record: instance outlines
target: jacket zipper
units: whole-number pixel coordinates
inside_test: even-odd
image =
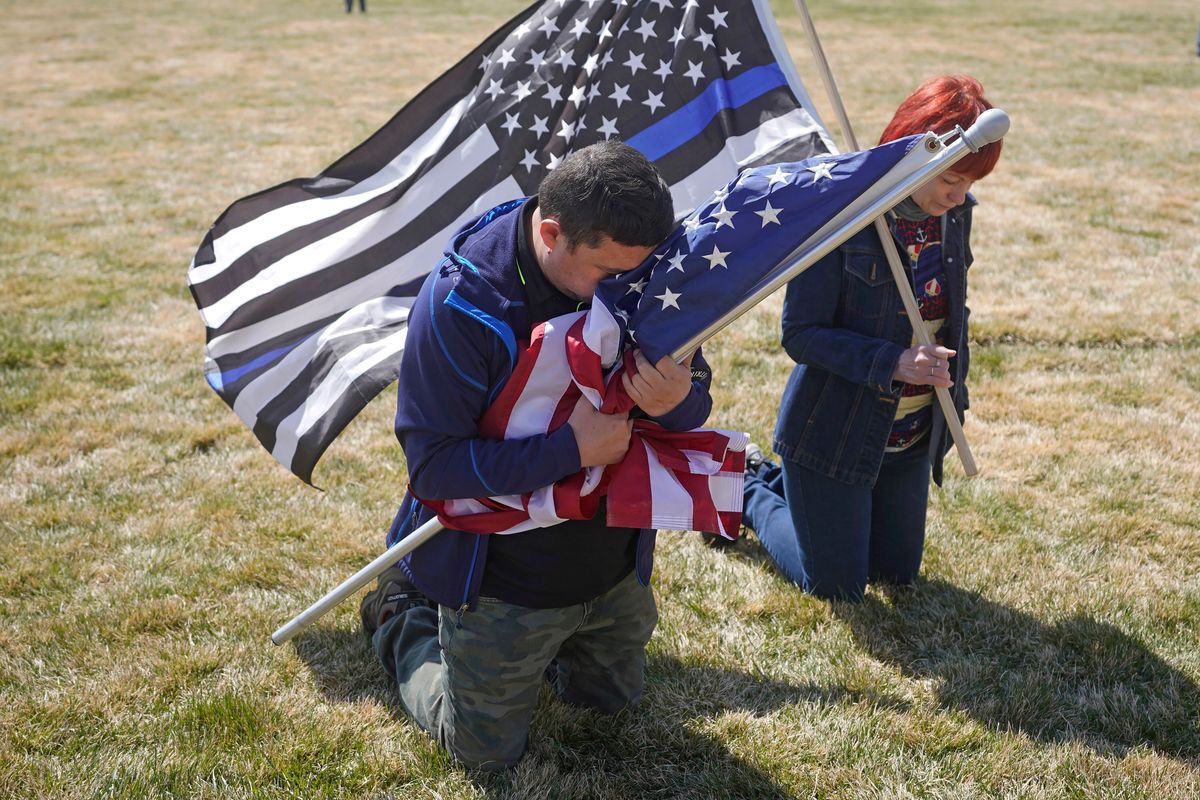
[[[474,574],[478,559],[478,554],[480,543],[480,537],[478,534],[475,540],[471,563],[465,583],[463,592],[462,603],[456,611],[456,629],[462,629],[462,617],[469,608],[469,598]]]

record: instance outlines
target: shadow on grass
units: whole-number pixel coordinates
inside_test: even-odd
[[[893,664],[913,678],[938,680],[937,697],[943,707],[962,710],[985,725],[1004,730],[1015,730],[1045,742],[1079,742],[1101,753],[1121,754],[1140,746],[1192,763],[1200,762],[1200,686],[1115,626],[1086,617],[1072,617],[1050,624],[939,580],[890,592],[890,603],[870,594],[861,605],[835,603],[834,612],[849,626],[859,644],[878,659]]]
[[[795,795],[761,768],[731,752],[719,734],[709,735],[702,730],[728,713],[768,714],[785,706],[804,703],[834,704],[849,699],[903,706],[903,702],[873,697],[851,697],[853,693],[842,688],[787,684],[738,671],[684,663],[670,656],[651,656],[647,665],[645,695],[639,707],[609,716],[564,704],[544,686],[532,726],[529,752],[515,770],[490,776],[451,765],[488,798],[576,797],[609,798],[678,797],[787,798]],[[297,653],[311,671],[317,685],[331,703],[372,699],[386,705],[397,719],[408,719],[397,701],[395,687],[358,631],[311,628],[293,642]]]
[[[850,698],[851,692],[841,688],[789,684],[734,670],[685,663],[672,656],[652,656],[647,664],[645,696],[638,707],[611,717],[569,706],[544,693],[533,726],[529,753],[516,770],[477,783],[489,798],[579,797],[596,798],[702,797],[707,798],[795,798],[795,789],[782,784],[772,775],[770,746],[756,749],[766,763],[757,764],[730,750],[727,739],[745,735],[706,732],[714,725],[739,729],[738,714],[765,715],[787,706],[805,703],[833,704]]]
[[[307,629],[292,641],[297,654],[312,673],[316,686],[330,702],[352,702],[365,699],[374,700],[402,715],[401,709],[397,701],[394,681],[390,680],[379,663],[374,651],[360,629],[347,630],[328,627],[314,626]]]

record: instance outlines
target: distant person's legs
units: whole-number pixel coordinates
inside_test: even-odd
[[[922,560],[929,493],[930,463],[928,444],[923,440],[902,452],[885,454],[876,482],[872,490],[868,578],[870,582],[882,582],[898,585],[909,584],[916,580]]]
[[[768,461],[758,470],[746,472],[744,492],[743,523],[753,530],[768,555],[782,573],[806,592],[827,599],[861,600],[867,584],[871,518],[871,486],[845,484],[793,462],[784,461],[781,466]]]

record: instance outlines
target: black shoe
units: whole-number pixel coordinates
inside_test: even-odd
[[[558,690],[559,665],[556,657],[548,663],[543,672],[543,679],[556,693]]]
[[[415,587],[399,565],[395,565],[379,576],[376,586],[364,596],[360,608],[360,614],[366,638],[371,639],[375,631],[391,618],[414,607],[433,607],[428,598]]]
[[[710,548],[721,550],[732,548],[737,545],[738,540],[732,540],[720,535],[708,532],[700,532],[705,545]]]

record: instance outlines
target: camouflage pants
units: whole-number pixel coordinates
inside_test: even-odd
[[[396,676],[401,704],[412,718],[460,761],[475,768],[497,770],[514,766],[525,752],[530,724],[547,667],[554,661],[553,688],[563,701],[612,714],[640,700],[646,647],[658,618],[652,591],[640,585],[633,572],[607,593],[582,604],[554,609],[530,609],[480,597],[477,610],[464,613],[459,621],[453,608],[415,608],[386,622],[373,636],[374,647],[388,673]]]

